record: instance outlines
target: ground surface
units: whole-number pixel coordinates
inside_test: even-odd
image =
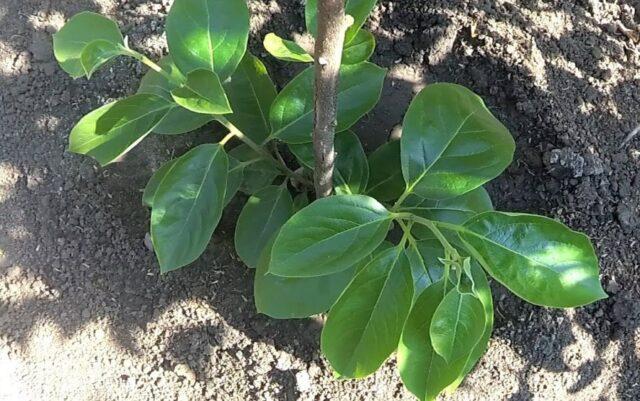
[[[203,138],[203,134],[172,138],[150,137],[121,163],[101,170],[88,158],[64,152],[69,130],[83,114],[110,99],[133,92],[144,70],[133,62],[124,59],[91,80],[72,81],[56,66],[51,53],[51,34],[72,14],[87,9],[109,14],[117,20],[133,45],[157,57],[164,51],[163,24],[170,0],[4,0],[0,2],[0,400],[379,400],[411,400],[397,378],[393,359],[374,377],[361,381],[334,381],[317,348],[321,321],[275,321],[256,314],[252,301],[253,273],[238,262],[231,247],[234,213],[228,213],[205,255],[190,268],[160,278],[154,257],[144,244],[148,215],[140,201],[140,190],[159,163]],[[369,23],[379,43],[374,60],[390,70],[385,91],[386,99],[357,129],[370,146],[380,143],[400,121],[411,95],[425,82],[450,81],[465,84],[481,94],[518,140],[517,158],[506,174],[489,187],[499,209],[535,212],[554,217],[592,236],[602,263],[604,285],[611,298],[575,311],[548,310],[527,305],[494,284],[498,323],[488,352],[452,400],[640,400],[640,137],[623,142],[640,120],[639,0],[383,0]],[[266,32],[303,32],[301,1],[251,1],[254,51],[265,56],[257,44]],[[279,85],[295,71],[265,58]]]

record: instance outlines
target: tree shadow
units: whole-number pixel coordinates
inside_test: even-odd
[[[234,329],[255,342],[267,343],[308,363],[317,359],[320,323],[314,320],[278,321],[257,314],[251,301],[253,274],[234,257],[231,240],[240,199],[225,214],[209,249],[192,267],[161,277],[152,253],[143,247],[149,214],[140,204],[140,190],[161,162],[197,143],[210,140],[206,131],[175,138],[152,136],[117,165],[100,170],[90,159],[63,152],[68,131],[83,114],[110,99],[134,92],[143,70],[131,60],[119,60],[91,81],[69,79],[56,65],[41,41],[53,31],[47,16],[60,15],[67,18],[82,10],[101,11],[94,1],[32,2],[28,14],[37,16],[36,28],[23,29],[31,24],[24,5],[14,1],[0,20],[0,44],[17,50],[16,68],[3,73],[0,95],[9,105],[0,117],[1,132],[0,166],[15,173],[4,187],[12,186],[0,205],[0,230],[0,280],[8,288],[34,288],[32,296],[12,295],[0,300],[0,335],[21,346],[27,343],[31,332],[44,321],[52,321],[67,338],[92,321],[108,319],[111,335],[120,347],[135,354],[143,352],[135,337],[136,330],[146,330],[158,316],[187,301],[198,300],[222,318],[200,326],[175,329],[166,339],[167,369],[184,363],[194,372],[196,381],[206,381],[212,363],[245,351]],[[605,282],[624,279],[621,289],[608,300],[577,311],[571,320],[565,312],[532,307],[494,285],[497,310],[496,336],[508,340],[527,365],[518,374],[520,389],[510,399],[522,400],[534,398],[528,379],[535,368],[564,373],[570,369],[561,358],[562,351],[576,341],[571,329],[574,322],[590,333],[601,353],[614,341],[620,341],[623,350],[634,350],[633,335],[640,325],[640,320],[623,310],[638,295],[638,271],[624,273],[614,262],[621,259],[627,266],[640,266],[639,254],[632,249],[638,231],[625,233],[613,212],[624,194],[612,186],[634,174],[621,158],[627,154],[616,147],[634,123],[631,118],[638,110],[638,80],[620,83],[611,94],[600,91],[607,74],[601,63],[592,62],[569,50],[584,46],[584,24],[595,22],[587,10],[576,4],[569,16],[575,28],[553,39],[528,30],[535,25],[526,14],[514,8],[496,10],[482,1],[458,1],[435,7],[415,1],[403,8],[383,0],[371,24],[379,44],[373,60],[391,70],[380,104],[355,127],[369,150],[378,146],[401,121],[412,95],[428,82],[445,81],[461,83],[477,91],[517,138],[516,160],[505,175],[488,186],[499,209],[535,212],[559,217],[572,226],[595,236]],[[294,0],[276,2],[278,7],[261,2],[251,3],[260,23],[249,44],[254,53],[263,57],[280,86],[301,69],[298,64],[279,65],[261,50],[260,39],[271,30],[283,35],[304,29],[302,8]],[[571,147],[585,153],[591,143],[601,149],[600,157],[611,170],[609,176],[551,177],[542,157],[551,148]],[[491,37],[483,25],[495,20],[513,28],[518,35],[536,37],[535,50],[544,60],[565,59],[565,64],[518,63],[495,47],[508,48],[510,37]],[[151,2],[137,1],[129,11],[118,7],[116,16],[136,47],[165,28],[157,13],[142,14],[139,7]],[[623,352],[620,369],[628,380],[619,380],[617,392],[620,397],[640,397],[632,385],[638,360],[635,352]],[[592,383],[606,369],[600,356],[578,368],[579,378],[567,391],[575,394]],[[292,373],[270,368],[265,374],[282,386],[286,399],[298,398]],[[617,44],[604,31],[597,33],[594,44],[605,54],[620,54]],[[594,197],[567,201],[585,185],[597,189]],[[556,112],[568,110],[574,102],[577,122],[571,125]],[[523,7],[531,11],[553,6],[535,1],[524,1]],[[479,27],[473,28],[456,15],[477,16]],[[546,80],[537,81],[531,69],[544,68]],[[565,87],[571,88],[565,105],[558,105]],[[610,100],[618,112],[596,106]],[[589,132],[583,137],[569,135],[585,126]],[[627,238],[622,249],[616,249],[621,238]],[[152,51],[157,57],[163,49],[154,46]],[[569,97],[578,92],[582,100]]]

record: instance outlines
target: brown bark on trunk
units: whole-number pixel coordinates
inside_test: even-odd
[[[329,196],[332,191],[333,172],[335,159],[334,144],[334,139],[337,122],[337,94],[339,79],[339,72],[345,34],[347,27],[347,22],[344,10],[344,0],[318,0],[318,30],[314,53],[315,59],[315,100],[313,140],[315,159],[315,168],[314,181],[317,198]]]

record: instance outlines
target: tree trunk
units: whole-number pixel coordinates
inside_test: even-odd
[[[347,27],[347,21],[344,10],[344,0],[318,0],[318,30],[314,53],[315,59],[315,99],[313,140],[315,159],[315,170],[314,181],[317,198],[330,196],[333,186],[333,174],[335,157],[334,146],[334,139],[337,122],[337,94],[339,78],[339,72],[345,34]]]

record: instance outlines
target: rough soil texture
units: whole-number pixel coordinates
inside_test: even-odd
[[[140,190],[159,163],[210,137],[208,133],[149,138],[120,163],[102,170],[89,158],[65,153],[68,131],[82,115],[109,100],[133,93],[145,69],[130,60],[120,60],[90,81],[69,79],[56,65],[51,52],[51,35],[67,18],[84,9],[105,13],[116,19],[134,46],[158,58],[165,49],[162,25],[171,0],[1,0],[0,5],[0,400],[412,400],[399,381],[393,358],[373,377],[360,381],[335,381],[317,347],[322,320],[276,321],[257,314],[252,301],[253,273],[238,261],[232,249],[234,211],[228,211],[206,254],[190,268],[160,277],[153,254],[144,246],[149,212],[142,207]],[[379,43],[373,60],[390,69],[383,103],[357,127],[368,146],[376,146],[400,123],[408,101],[425,82],[450,81],[467,85],[480,94],[517,137],[517,158],[504,176],[488,187],[500,210],[534,212],[554,217],[592,236],[602,265],[602,278],[610,299],[571,312],[529,306],[494,284],[498,323],[488,352],[457,393],[446,400],[640,400],[640,136],[623,142],[640,122],[640,2],[636,0],[382,0],[369,24]],[[253,0],[253,50],[264,57],[280,86],[297,70],[277,63],[260,49],[261,38],[272,30],[281,35],[303,31],[303,8],[300,1]]]

